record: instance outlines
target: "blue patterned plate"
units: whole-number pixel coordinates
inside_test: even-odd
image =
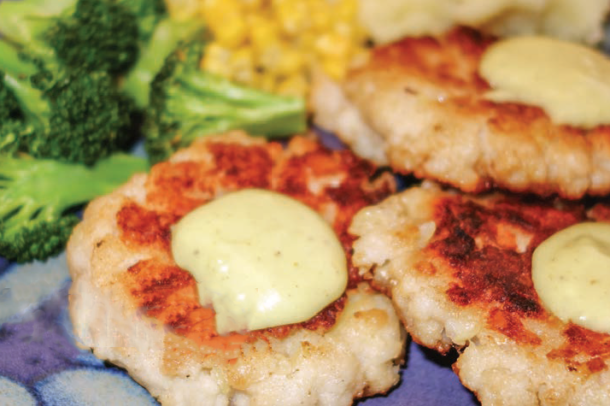
[[[0,279],[0,406],[45,405],[51,406],[96,405],[104,406],[113,405],[159,405],[149,393],[131,379],[124,371],[100,361],[89,352],[76,347],[67,308],[70,281],[64,254],[45,263],[36,263],[19,266],[1,262]],[[396,405],[429,406],[440,405],[469,406],[478,404],[472,395],[463,388],[449,366],[454,359],[444,357],[411,343],[406,364],[402,371],[402,383],[387,396],[368,399],[359,403],[368,406]]]

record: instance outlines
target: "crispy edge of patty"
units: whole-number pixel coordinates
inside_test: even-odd
[[[363,210],[355,216],[350,231],[358,238],[354,245],[354,264],[390,295],[408,332],[415,341],[444,353],[456,347],[460,354],[454,368],[464,385],[473,391],[484,405],[604,405],[610,403],[610,335],[593,332],[570,323],[563,323],[543,308],[532,285],[529,263],[534,248],[553,231],[583,220],[610,220],[610,216],[594,216],[598,212],[586,212],[580,205],[533,200],[529,198],[496,194],[476,197],[443,190],[433,182],[426,182],[420,187],[414,187]]]
[[[374,49],[369,62],[352,70],[345,81],[339,84],[318,74],[314,83],[310,102],[314,110],[314,119],[320,126],[334,132],[360,155],[381,164],[389,163],[395,171],[448,184],[467,192],[480,192],[498,187],[515,192],[527,192],[545,196],[555,194],[574,200],[585,195],[604,195],[610,192],[610,126],[599,126],[590,130],[554,124],[541,108],[513,103],[492,103],[483,97],[489,86],[478,74],[478,67],[483,51],[495,40],[469,29],[457,28],[441,36],[409,38]]]
[[[117,191],[91,202],[85,212],[83,222],[76,227],[68,246],[68,260],[73,282],[70,292],[70,311],[76,335],[81,346],[92,349],[97,356],[123,367],[164,404],[178,405],[213,404],[351,404],[354,398],[385,392],[399,380],[398,368],[404,354],[405,334],[389,299],[361,282],[350,288],[346,294],[344,306],[333,325],[319,328],[293,328],[287,335],[261,334],[236,347],[213,348],[199,343],[187,334],[179,334],[160,317],[149,316],[132,289],[142,285],[126,283],[126,276],[134,265],[153,257],[157,263],[170,265],[166,254],[158,254],[159,247],[155,242],[141,246],[126,244],[117,221],[117,214],[126,204],[135,203],[145,206],[151,193],[150,176],[140,173]],[[214,142],[246,146],[267,146],[264,141],[250,138],[241,133],[233,133],[218,137],[212,137],[176,154],[170,161],[179,165],[197,159],[212,165],[207,147]],[[162,279],[152,283],[159,289],[175,289],[166,297],[171,301],[179,301],[189,295],[188,286]],[[160,195],[152,200],[157,210],[175,202]],[[296,140],[294,149],[309,145],[312,141]],[[143,277],[155,278],[154,273],[143,272]],[[319,179],[323,186],[333,179]],[[171,184],[178,185],[181,179],[175,178]],[[180,206],[174,210],[183,211],[189,208]],[[160,169],[167,174],[167,166]]]

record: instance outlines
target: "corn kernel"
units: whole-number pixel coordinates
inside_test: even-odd
[[[301,52],[293,49],[283,49],[278,61],[274,68],[277,73],[286,75],[293,74],[297,74],[301,69],[304,65],[304,60]]]
[[[246,38],[247,30],[246,26],[242,20],[237,16],[235,17],[226,19],[223,23],[216,26],[216,29],[213,29],[215,36],[219,43],[227,47],[235,47],[240,45],[245,42]]]
[[[282,94],[288,96],[293,96],[302,97],[306,95],[308,86],[308,82],[304,74],[300,74],[291,76],[281,81],[278,85],[276,89],[277,93]]]
[[[279,31],[279,27],[276,22],[269,19],[260,18],[260,17],[258,18],[253,18],[249,20],[250,32],[250,41],[255,49],[260,52],[270,45],[278,42],[280,38]]]
[[[329,28],[331,25],[332,20],[332,16],[326,8],[322,5],[318,3],[313,6],[309,17],[313,28],[318,31],[322,31]]]
[[[222,75],[227,76],[228,72],[228,68],[231,57],[231,52],[228,48],[223,47],[217,43],[211,43],[206,49],[205,56],[202,65],[203,69],[213,73]]]
[[[339,21],[333,25],[332,30],[335,34],[342,37],[347,40],[351,43],[350,39],[356,37],[357,32],[354,27],[354,26],[348,23]]]
[[[203,7],[204,15],[210,29],[213,33],[216,40],[221,44],[227,47],[236,47],[240,45],[245,41],[247,34],[247,27],[243,19],[241,7],[241,3],[236,0],[206,0]]]
[[[301,1],[282,1],[278,2],[274,2],[274,10],[284,34],[295,35],[307,28],[309,24],[307,7],[305,2]]]
[[[272,42],[266,48],[258,53],[258,62],[260,66],[269,71],[274,72],[276,67],[279,63],[282,55],[283,50],[281,42]]]
[[[252,79],[254,72],[253,53],[251,48],[247,47],[241,47],[234,51],[232,55],[231,54],[230,67],[231,77],[234,77],[238,81],[244,83],[249,83]]]
[[[267,74],[262,76],[262,77],[259,84],[259,88],[266,91],[270,92],[274,92],[276,91],[277,81],[277,77],[269,72],[267,72]]]
[[[330,58],[322,61],[322,67],[327,74],[332,78],[339,80],[345,76],[347,64],[343,59],[337,58]]]
[[[241,0],[246,10],[256,11],[263,8],[265,0]]]
[[[231,64],[234,66],[238,66],[244,68],[246,67],[251,68],[253,65],[253,52],[251,48],[243,46],[234,51],[231,57]]]
[[[352,0],[339,0],[335,5],[333,12],[334,16],[337,20],[348,22],[353,22],[356,20],[358,11],[357,6],[357,2]]]
[[[229,14],[234,14],[239,11],[241,4],[236,0],[202,0],[201,4],[204,17],[208,24],[214,24],[223,19],[223,16]]]
[[[333,57],[345,59],[349,53],[351,45],[349,40],[345,37],[336,33],[332,32],[331,33],[327,33],[319,37],[315,44],[315,48],[318,53],[323,56],[333,56]]]

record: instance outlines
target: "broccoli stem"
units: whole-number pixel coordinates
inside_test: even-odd
[[[43,92],[32,87],[30,80],[30,76],[38,72],[38,68],[32,63],[24,61],[20,58],[19,53],[16,49],[6,42],[0,41],[0,70],[4,71],[5,75],[4,80],[5,85],[13,94],[19,102],[22,111],[25,117],[36,126],[40,128],[44,127],[48,121],[50,114],[50,109],[48,103],[43,97]]]
[[[148,164],[146,159],[124,154],[116,154],[100,162],[93,168],[82,165],[62,163],[58,161],[35,159],[28,157],[16,158],[0,155],[0,256],[21,263],[36,260],[44,260],[63,251],[74,226],[79,222],[79,218],[75,213],[75,209],[94,198],[111,191],[122,184],[134,173],[147,170]]]
[[[305,114],[304,101],[299,98],[285,97],[242,86],[224,78],[202,71],[196,71],[191,74],[180,76],[178,80],[179,86],[169,90],[167,109],[184,119],[182,123],[187,124],[183,129],[182,133],[188,141],[194,139],[202,133],[222,132],[232,129],[240,128],[254,135],[283,136],[300,132],[305,130]]]
[[[147,170],[148,164],[146,159],[125,154],[116,154],[100,161],[94,168],[76,164],[63,163],[51,160],[3,157],[0,161],[0,219],[2,219],[3,238],[7,239],[19,232],[22,227],[32,222],[52,222],[60,218],[66,210],[87,202],[96,197],[110,192],[124,182],[134,173]]]
[[[158,23],[147,45],[141,50],[141,54],[136,64],[129,72],[122,86],[123,91],[134,99],[137,107],[142,109],[148,106],[150,97],[150,85],[155,76],[161,69],[167,56],[174,50],[181,40],[194,34],[196,31],[201,29],[201,23],[198,21],[176,21],[166,18]]]
[[[0,3],[0,31],[7,38],[13,42],[38,47],[34,50],[44,54],[52,51],[41,40],[51,25],[61,16],[74,9],[77,0],[29,0],[25,1],[4,1]]]

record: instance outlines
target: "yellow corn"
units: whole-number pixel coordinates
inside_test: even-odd
[[[279,74],[289,75],[300,72],[304,65],[305,60],[304,59],[302,53],[294,49],[283,49],[278,62],[274,70]]]
[[[201,65],[203,69],[213,73],[225,76],[227,69],[229,63],[231,58],[231,51],[217,43],[211,43],[206,49],[206,56],[203,60]]]
[[[285,34],[289,36],[297,35],[297,34],[306,30],[309,24],[308,9],[308,1],[291,1],[281,0],[279,1],[273,1],[273,10]]]
[[[267,18],[255,15],[248,19],[249,31],[249,44],[254,47],[257,52],[263,52],[268,47],[279,42],[280,41],[279,26],[276,21],[272,20],[271,18]]]
[[[331,27],[332,21],[334,17],[329,13],[327,8],[326,1],[322,0],[323,1],[317,1],[312,5],[309,16],[310,21],[314,32],[323,32]]]
[[[321,65],[324,71],[330,76],[337,79],[340,79],[344,77],[346,70],[346,64],[344,60],[337,58],[329,58],[322,61]]]
[[[167,2],[167,7],[169,12],[174,19],[179,20],[185,20],[195,18],[197,18],[199,14],[200,4],[200,0],[172,0]]]
[[[304,74],[299,75],[293,75],[287,78],[280,81],[275,89],[278,93],[286,95],[295,96],[301,96],[307,92],[308,84],[307,79]]]
[[[206,22],[213,34],[215,39],[222,45],[231,48],[239,47],[245,40],[247,35],[247,27],[243,18],[242,2],[239,0],[204,0],[203,5],[203,11]]]
[[[187,15],[204,18],[213,36],[202,62],[202,68],[240,82],[278,93],[305,96],[308,90],[312,69],[320,67],[329,75],[338,79],[344,76],[348,66],[355,60],[362,60],[367,51],[364,45],[366,37],[357,20],[357,0],[167,0],[170,13],[177,16]]]
[[[253,50],[249,47],[242,46],[234,51],[231,56],[229,67],[230,71],[233,72],[233,77],[236,81],[244,83],[249,83],[253,82],[255,72],[253,68]]]

